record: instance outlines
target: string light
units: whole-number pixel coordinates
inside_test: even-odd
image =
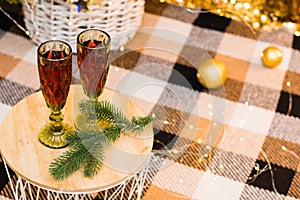
[[[241,0],[207,0],[203,1],[187,0],[159,0],[161,1],[187,7],[187,10],[194,12],[199,8],[199,13],[202,13],[201,10],[207,10],[216,14],[237,20],[241,21],[255,29],[260,30],[264,30],[269,31],[283,27],[285,27],[296,34],[300,36],[299,27],[300,16],[298,15],[298,11],[299,3],[297,2],[294,8],[287,7],[286,3],[282,0],[278,1],[274,1],[274,5],[270,6],[266,1],[262,1],[252,2]]]
[[[125,49],[123,45],[121,47],[120,45],[120,50],[122,53]]]
[[[254,9],[253,12],[254,15],[259,15],[260,12],[259,9]]]
[[[30,32],[19,24],[16,20],[15,20],[4,10],[3,9],[0,5],[0,11],[12,21],[15,25],[27,35],[29,36],[30,34]]]
[[[261,15],[260,20],[261,18],[262,23],[265,23],[267,20],[267,16],[265,15]]]
[[[285,152],[290,154],[296,158],[297,159],[299,159],[299,155],[298,155],[293,151],[289,149],[285,146],[283,146],[285,145],[281,146],[281,149]]]
[[[295,36],[299,37],[300,35],[300,31],[296,31],[294,32]]]
[[[176,154],[180,153],[178,149],[173,149],[172,153],[173,152],[175,154]]]
[[[284,151],[287,149],[286,146],[282,146],[281,149]]]
[[[250,9],[251,7],[250,3],[249,2],[245,2],[243,5],[243,8],[246,9]]]

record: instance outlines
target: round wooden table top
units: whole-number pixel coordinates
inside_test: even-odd
[[[104,165],[96,176],[89,178],[84,177],[80,170],[76,172],[68,178],[62,181],[55,181],[48,171],[49,164],[56,158],[68,149],[67,148],[59,149],[53,149],[43,146],[38,140],[38,133],[40,128],[47,123],[50,112],[46,105],[41,92],[37,92],[27,97],[19,102],[9,111],[4,119],[0,128],[0,149],[3,158],[10,167],[19,175],[24,179],[38,186],[51,190],[74,193],[86,193],[104,190],[115,186],[131,177],[143,167],[149,158],[152,149],[153,141],[153,130],[151,124],[140,134],[123,135],[107,149],[105,156]],[[100,100],[108,100],[121,109],[126,111],[129,116],[138,115],[144,115],[141,108],[136,105],[128,98],[118,93],[108,89],[105,89],[103,94],[100,96]],[[63,110],[64,120],[73,126],[73,100],[78,100],[75,88],[79,86],[72,86],[70,90],[67,102]]]

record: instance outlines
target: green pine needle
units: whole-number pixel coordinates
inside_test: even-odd
[[[107,127],[103,129],[103,133],[107,136],[109,140],[113,142],[120,137],[121,131],[120,127],[113,125],[114,126]]]
[[[90,154],[87,159],[84,165],[84,169],[83,174],[85,177],[94,177],[92,176],[96,175],[103,165],[104,155],[103,151],[99,151],[99,155],[96,156],[99,158],[96,158]]]
[[[57,180],[62,180],[69,176],[74,172],[80,169],[82,164],[86,159],[88,155],[88,151],[86,150],[84,146],[79,146],[75,148],[73,148],[65,152],[51,163],[49,167],[49,171],[56,181]]]
[[[100,121],[105,121],[111,123],[116,123],[120,124],[125,123],[129,123],[129,120],[124,115],[120,109],[112,105],[110,102],[106,101],[100,101],[102,102],[90,100],[88,99],[89,100],[84,100],[79,103],[79,107],[80,111],[86,115],[90,119],[96,119]]]
[[[83,113],[90,119],[107,122],[115,126],[118,126],[121,131],[125,133],[133,131],[142,131],[148,124],[154,120],[153,118],[148,116],[144,117],[138,117],[136,116],[132,117],[131,121],[127,119],[127,118],[120,109],[114,106],[114,105],[107,101],[102,101],[100,102],[91,100],[87,99],[89,100],[84,100],[80,102],[79,107],[80,111]]]
[[[142,132],[146,126],[154,120],[153,118],[148,116],[144,117],[139,117],[133,116],[130,121],[121,110],[105,100],[101,102],[89,100],[80,101],[79,107],[81,112],[86,115],[90,119],[97,120],[105,124],[102,130],[93,131],[87,130],[78,130],[69,132],[66,138],[68,145],[70,148],[52,162],[50,163],[49,170],[50,174],[54,177],[55,180],[62,180],[68,177],[78,170],[83,169],[83,175],[86,177],[92,177],[97,174],[103,165],[103,161],[105,157],[105,149],[110,146],[112,142],[116,141],[120,137],[121,133],[136,132]]]

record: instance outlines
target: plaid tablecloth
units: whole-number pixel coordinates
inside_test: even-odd
[[[206,12],[192,11],[188,9],[151,0],[146,2],[146,11],[140,28],[131,42],[120,51],[112,52],[112,63],[106,87],[121,91],[135,99],[137,103],[142,103],[144,109],[150,114],[155,114],[158,120],[154,128],[155,140],[152,159],[143,194],[142,200],[195,199],[199,200],[248,199],[284,199],[289,200],[300,199],[300,82],[300,38],[283,28],[272,32],[253,32],[247,25]],[[4,15],[1,15],[0,30],[0,121],[19,100],[40,89],[35,58],[37,46],[13,26]],[[224,63],[227,69],[227,80],[224,87],[213,90],[208,90],[202,87],[196,78],[197,68],[203,61],[212,57]],[[277,68],[270,69],[263,66],[260,59],[260,54],[267,46],[276,46],[283,51],[283,60]],[[6,197],[12,198],[4,167],[0,164],[0,194]],[[78,79],[74,70],[74,82]]]

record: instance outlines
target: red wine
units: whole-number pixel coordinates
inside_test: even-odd
[[[81,82],[85,93],[88,97],[93,98],[97,98],[103,91],[106,81],[109,69],[107,62],[108,62],[108,57],[109,53],[107,48],[101,48],[103,44],[101,41],[91,40],[87,40],[82,46],[78,44],[77,57],[80,74]]]
[[[40,79],[41,88],[48,107],[53,110],[59,110],[63,108],[65,104],[68,94],[71,82],[72,76],[72,64],[71,55],[68,59],[58,59],[68,57],[66,53],[62,51],[48,51],[42,55],[42,58],[39,58],[38,67]],[[59,60],[51,60],[52,59],[57,59]]]

